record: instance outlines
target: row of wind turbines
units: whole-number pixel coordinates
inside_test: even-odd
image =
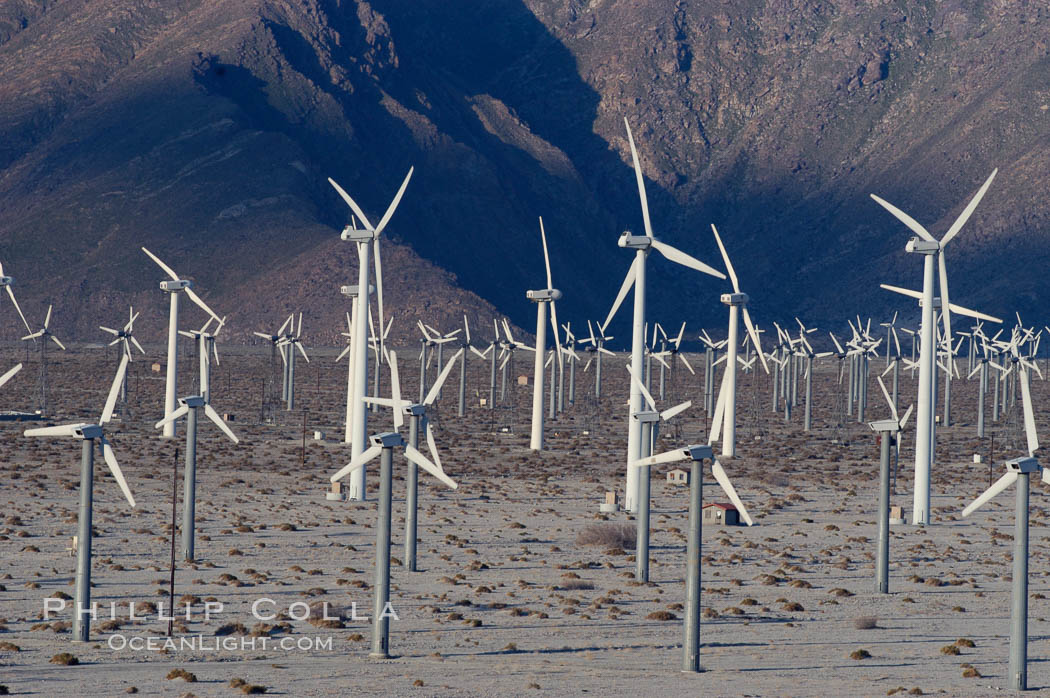
[[[545,374],[550,367],[552,397],[555,371],[575,370],[578,345],[594,353],[596,397],[600,397],[602,356],[613,357],[605,331],[631,291],[633,301],[625,488],[625,508],[637,515],[639,531],[638,579],[648,579],[649,470],[653,465],[691,459],[695,465],[691,496],[684,669],[699,671],[699,572],[701,464],[711,460],[712,474],[749,524],[753,523],[712,446],[718,442],[722,460],[736,455],[737,370],[773,369],[774,407],[783,401],[787,413],[796,402],[799,374],[806,378],[806,430],[809,426],[813,360],[833,356],[850,370],[849,396],[862,422],[870,362],[881,342],[858,320],[845,347],[831,334],[836,352],[816,352],[807,337],[814,330],[799,323],[798,338],[778,326],[774,349],[767,353],[719,231],[710,226],[725,265],[725,273],[654,237],[639,157],[629,124],[625,121],[641,205],[644,235],[623,232],[617,246],[633,251],[633,259],[606,319],[581,340],[558,323],[556,303],[563,295],[554,285],[543,220],[539,221],[547,286],[526,292],[526,299],[537,304],[536,346],[516,341],[506,320],[485,351],[472,346],[469,327],[445,334],[421,323],[420,398],[414,402],[403,397],[395,352],[385,346],[390,326],[384,314],[380,240],[412,178],[411,168],[377,226],[337,182],[328,180],[353,213],[352,222],[340,233],[343,240],[355,244],[359,262],[357,284],[340,287],[353,305],[348,315],[346,437],[350,445],[350,463],[329,478],[335,483],[349,476],[349,500],[365,500],[365,465],[380,456],[380,486],[376,557],[376,609],[372,653],[388,657],[389,629],[382,608],[388,602],[392,450],[402,448],[409,465],[409,512],[406,518],[406,568],[415,570],[417,467],[453,489],[458,484],[443,471],[428,413],[457,362],[461,365],[458,413],[462,414],[466,354],[490,361],[490,407],[494,402],[498,360],[503,371],[516,350],[534,351],[530,449],[543,451]],[[660,411],[648,386],[654,359],[665,369],[678,358],[692,374],[694,370],[680,350],[685,324],[673,340],[664,332],[660,352],[655,351],[657,324],[648,347],[646,292],[647,259],[653,249],[670,262],[731,283],[732,291],[719,296],[728,309],[727,339],[717,343],[704,333],[706,367],[705,410],[713,416],[707,444],[686,445],[661,454],[652,453],[660,425],[691,407],[691,400]],[[884,285],[887,289],[919,300],[923,320],[916,335],[919,359],[903,360],[894,320],[887,324],[887,371],[894,370],[894,397],[882,386],[893,415],[893,434],[899,433],[908,419],[897,417],[897,377],[900,367],[918,369],[913,524],[924,525],[930,522],[930,475],[934,450],[938,357],[946,362],[946,411],[950,381],[957,372],[950,317],[953,313],[996,324],[1001,320],[949,302],[944,250],[968,220],[996,176],[994,171],[939,242],[911,217],[877,196],[872,198],[915,233],[905,251],[925,256],[922,292]],[[169,294],[168,355],[163,418],[155,424],[166,438],[174,438],[178,419],[187,419],[183,553],[193,560],[193,515],[197,419],[200,410],[236,444],[237,438],[210,403],[209,377],[216,337],[226,323],[192,290],[192,284],[147,249],[142,249],[166,275],[159,288]],[[26,436],[70,436],[83,440],[76,607],[88,608],[90,595],[91,473],[95,442],[130,505],[136,504],[104,433],[124,384],[132,346],[143,351],[133,335],[134,312],[122,329],[102,328],[123,343],[124,353],[99,421],[26,429]],[[1039,334],[1016,327],[1009,342],[985,335],[979,323],[970,336],[970,377],[980,371],[983,399],[989,365],[1008,375],[1007,358],[1015,365],[1024,405],[1030,456],[1015,463],[1003,478],[963,513],[967,514],[1038,467],[1033,455],[1037,446],[1028,385]],[[207,325],[190,333],[197,345],[200,367],[198,394],[176,398],[179,295],[184,294],[210,316]],[[281,354],[285,369],[283,400],[292,409],[296,351],[310,361],[302,344],[302,315],[297,326],[292,316],[274,334],[256,333]],[[392,409],[394,430],[368,435],[368,413],[375,405]],[[440,375],[428,391],[425,377],[428,349],[437,350]],[[391,397],[379,397],[380,369],[385,364],[390,372]],[[42,329],[26,338],[60,341],[49,332],[50,311]],[[74,637],[87,640],[87,625],[77,613]],[[553,329],[554,352],[547,358],[547,320]],[[442,366],[443,345],[458,346],[449,361]],[[718,391],[714,391],[714,366],[724,363]],[[369,354],[374,355],[374,384],[369,395]],[[11,280],[0,272],[0,279],[14,303]],[[371,297],[376,296],[379,323],[372,322]],[[421,436],[426,439],[430,458],[418,450]],[[0,378],[0,386],[18,372],[19,365]],[[939,296],[934,294],[934,267],[939,272]],[[740,318],[744,321],[746,341],[740,342]],[[400,433],[409,417],[408,442]],[[897,350],[890,365],[890,336]],[[1024,489],[1027,512],[1027,476],[1018,490]]]

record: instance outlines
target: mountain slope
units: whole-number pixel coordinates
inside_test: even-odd
[[[337,338],[346,306],[337,287],[355,281],[354,254],[337,241],[348,212],[325,180],[333,176],[377,219],[411,165],[417,170],[389,230],[384,260],[397,338],[414,338],[414,317],[451,330],[464,311],[484,327],[497,310],[529,328],[533,311],[522,293],[545,283],[536,217],[544,216],[563,319],[603,318],[631,260],[614,242],[620,231],[642,229],[622,118],[635,127],[656,235],[720,267],[708,224],[718,224],[760,324],[798,314],[823,327],[851,313],[917,309],[876,287],[880,281],[917,286],[921,262],[903,251],[908,231],[867,196],[874,191],[912,214],[939,236],[992,169],[1000,168],[996,184],[948,252],[953,301],[998,314],[1039,311],[1048,294],[1042,271],[1050,229],[1041,176],[1050,163],[1049,11],[1037,4],[819,2],[796,0],[734,2],[656,0],[397,2],[243,0],[119,3],[112,0],[20,0],[0,6],[0,255],[29,313],[38,318],[51,300],[68,337],[95,338],[98,321],[113,322],[130,302],[147,309],[141,331],[155,338],[165,325],[158,270],[137,248],[144,244],[189,277],[220,314],[231,314],[230,339],[240,339],[300,308],[319,339]],[[650,300],[656,319],[724,326],[723,284],[653,257]],[[0,309],[0,337],[16,336],[13,313]]]

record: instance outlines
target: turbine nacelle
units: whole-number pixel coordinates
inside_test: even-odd
[[[177,280],[169,280],[161,281],[159,284],[160,290],[168,292],[179,292],[192,286],[192,282],[184,279]]]
[[[660,415],[658,412],[650,410],[645,410],[632,413],[632,418],[641,423],[657,423],[660,419]]]
[[[896,433],[900,430],[898,422],[896,419],[886,419],[870,422],[869,423],[869,427],[875,432],[883,432]]]
[[[345,285],[340,287],[341,294],[351,297],[357,297],[359,294],[359,284],[354,284],[352,285]],[[368,288],[368,294],[372,296],[376,287],[369,283]]]
[[[634,235],[629,231],[624,231],[618,240],[617,245],[623,248],[648,250],[651,247],[653,239],[645,235]]]
[[[1019,473],[1039,473],[1042,469],[1037,460],[1032,456],[1012,459],[1005,462],[1007,471]]]
[[[343,241],[351,241],[361,243],[368,242],[372,242],[377,238],[377,234],[371,230],[354,228],[348,225],[342,232],[340,236]]]
[[[750,297],[746,293],[740,292],[736,293],[730,293],[722,294],[720,298],[721,302],[722,303],[729,306],[737,306],[746,305]]]
[[[918,237],[912,237],[905,246],[906,252],[922,254],[936,254],[941,248],[941,244],[936,241],[930,241],[924,240]]]
[[[179,398],[178,401],[181,405],[191,408],[199,408],[204,407],[205,403],[203,396],[186,396],[188,397]]]
[[[542,302],[555,301],[561,299],[563,295],[561,291],[557,289],[549,288],[548,289],[532,290],[526,292],[527,299],[536,302]]]
[[[393,448],[403,446],[405,442],[402,436],[396,432],[386,432],[378,434],[372,435],[370,439],[371,445],[383,448]]]
[[[12,285],[15,281],[13,277],[7,276],[0,276],[0,286],[7,286]]]

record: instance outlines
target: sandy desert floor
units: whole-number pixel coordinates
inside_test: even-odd
[[[126,644],[164,636],[168,626],[149,605],[168,602],[173,460],[184,447],[184,427],[168,442],[152,426],[162,411],[163,375],[149,370],[159,348],[132,364],[126,420],[112,422],[108,434],[139,505],[130,509],[100,459],[96,458],[93,599],[102,606],[89,643],[71,642],[69,609],[44,619],[45,600],[72,594],[75,562],[67,550],[76,531],[80,448],[75,440],[23,438],[25,423],[0,421],[0,683],[14,695],[236,695],[235,679],[283,695],[784,695],[997,694],[1006,688],[1014,498],[1012,489],[964,522],[959,511],[988,485],[990,448],[996,461],[1021,454],[1020,405],[989,427],[989,439],[976,439],[976,380],[953,386],[953,426],[940,429],[933,483],[934,526],[892,528],[890,595],[873,593],[878,446],[868,426],[844,415],[836,360],[828,359],[815,371],[813,432],[803,433],[801,403],[788,422],[771,408],[770,379],[761,373],[740,378],[737,457],[723,463],[757,524],[753,527],[703,528],[702,674],[680,673],[688,488],[664,482],[665,468],[653,468],[651,582],[635,582],[633,547],[579,545],[581,531],[633,521],[631,515],[598,513],[606,490],[623,491],[627,381],[623,354],[605,363],[602,403],[593,399],[593,372],[577,373],[577,400],[547,426],[547,451],[528,451],[528,388],[510,385],[506,404],[490,411],[477,403],[488,391],[488,364],[469,362],[467,416],[456,418],[456,370],[433,418],[446,471],[461,484],[456,492],[421,474],[418,573],[403,568],[405,460],[395,456],[392,588],[391,661],[369,660],[371,623],[348,615],[371,616],[374,569],[377,469],[369,469],[369,502],[326,501],[327,477],[349,460],[349,446],[341,442],[347,369],[329,351],[297,364],[297,410],[277,412],[276,424],[261,423],[260,412],[270,364],[269,351],[228,348],[213,373],[213,403],[243,440],[235,446],[202,420],[198,447],[197,562],[177,565],[175,636],[204,644],[193,649],[133,649]],[[50,354],[50,392],[56,423],[97,420],[117,364],[114,352],[85,347]],[[1034,483],[1031,504],[1029,684],[1050,691],[1046,488]],[[700,368],[695,378],[678,367],[662,407],[691,397],[696,404],[662,431],[660,450],[707,439]],[[7,409],[31,409],[38,368],[35,354],[1,395]],[[911,512],[912,431],[905,436],[894,503]],[[1040,431],[1050,437],[1050,387],[1038,379],[1032,388]],[[885,364],[873,361],[867,419],[889,416],[874,377]],[[192,393],[193,358],[180,361],[180,394]],[[402,360],[404,391],[417,391],[418,365]],[[338,620],[296,619],[325,602]],[[390,430],[389,411],[370,416],[369,432]],[[902,373],[902,408],[915,398],[915,381]],[[726,500],[708,475],[704,502]],[[63,651],[76,656],[77,666],[51,663]],[[259,598],[262,610],[277,616],[260,620],[250,610]],[[532,373],[522,355],[510,375]],[[3,369],[26,356],[9,348]],[[181,521],[182,462],[177,463]],[[205,604],[223,604],[206,619]],[[142,618],[128,619],[131,601]]]

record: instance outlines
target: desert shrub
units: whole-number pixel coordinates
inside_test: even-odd
[[[855,629],[861,630],[874,629],[878,628],[876,617],[868,616],[855,618],[853,624]]]
[[[591,524],[583,528],[576,537],[576,544],[580,546],[600,546],[604,548],[617,548],[624,549],[636,547],[636,528],[626,523],[603,523],[601,524]]]
[[[871,658],[871,653],[864,649],[859,649],[852,652],[849,656],[852,659],[857,660],[861,660]]]
[[[55,655],[48,662],[60,665],[78,665],[79,661],[75,656],[67,652],[63,652]]]

